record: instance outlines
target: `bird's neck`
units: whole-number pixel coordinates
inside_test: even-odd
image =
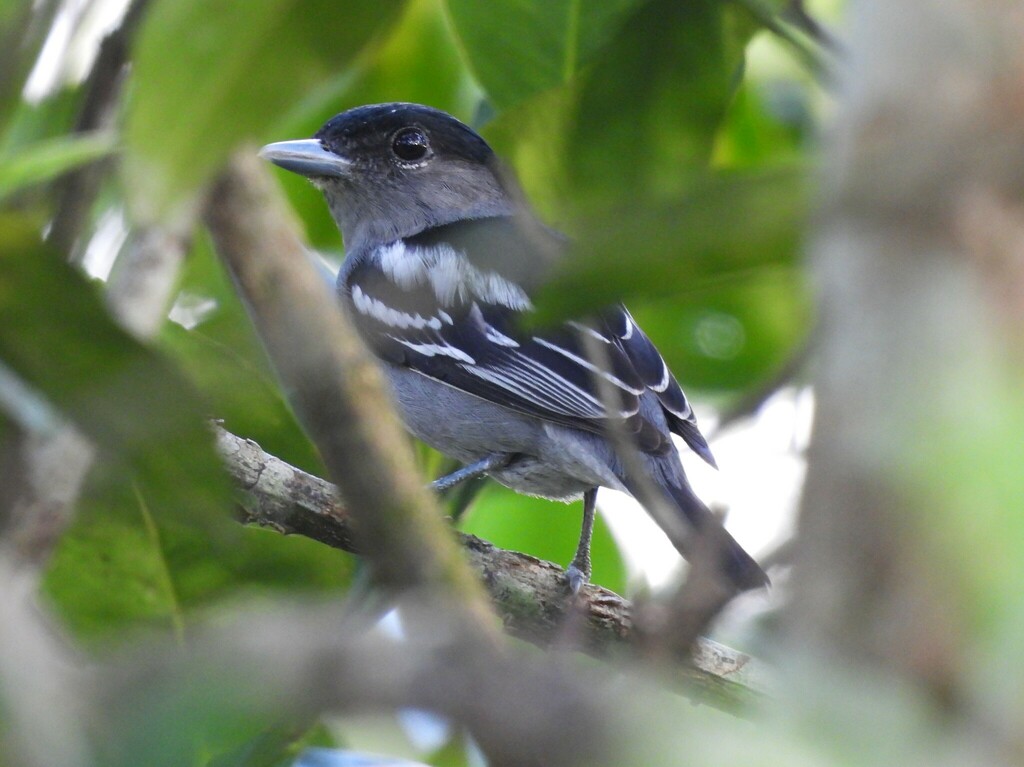
[[[514,215],[514,209],[505,201],[489,201],[457,210],[449,211],[442,215],[416,207],[407,209],[402,216],[374,215],[374,211],[354,211],[351,206],[332,208],[332,214],[342,232],[346,251],[362,250],[380,244],[413,237],[429,230],[459,221]]]

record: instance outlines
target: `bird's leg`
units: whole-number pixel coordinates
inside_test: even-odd
[[[567,581],[572,594],[578,593],[582,586],[589,582],[591,571],[590,549],[595,517],[595,512],[597,488],[592,488],[583,494],[583,518],[581,532],[575,555],[566,572]]]
[[[447,490],[467,480],[483,475],[490,471],[503,466],[509,462],[512,456],[506,453],[492,453],[477,461],[433,481],[430,485],[431,489],[439,492]]]

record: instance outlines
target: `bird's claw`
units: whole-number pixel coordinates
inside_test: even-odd
[[[589,573],[582,570],[576,563],[572,563],[566,570],[565,575],[568,588],[571,594],[575,596],[580,592],[581,588],[589,582]]]

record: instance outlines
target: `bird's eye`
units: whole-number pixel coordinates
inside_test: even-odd
[[[395,135],[392,142],[392,150],[399,159],[405,162],[415,162],[424,159],[429,151],[429,144],[425,134],[420,128],[410,127],[399,130]]]

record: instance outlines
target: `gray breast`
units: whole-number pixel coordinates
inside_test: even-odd
[[[509,466],[491,473],[495,480],[519,492],[559,500],[572,500],[589,488],[601,486],[623,489],[613,470],[610,450],[599,436],[564,427],[524,415],[474,396],[408,369],[385,365],[385,373],[397,409],[407,429],[415,436],[441,452],[464,463],[471,463],[497,451],[518,456]]]

